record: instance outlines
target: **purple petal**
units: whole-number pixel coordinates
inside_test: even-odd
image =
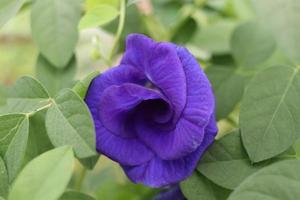
[[[160,127],[156,128],[155,126],[151,126],[151,127],[144,123],[140,121],[134,125],[136,126],[138,135],[142,141],[150,147],[156,154],[160,159],[169,160],[176,159],[180,157],[185,156],[190,153],[196,150],[199,146],[203,140],[204,134],[204,128],[198,126],[183,118],[182,118],[177,122],[175,130],[169,131],[163,131]]]
[[[105,89],[110,86],[115,85],[120,85],[124,83],[134,83],[138,84],[146,82],[145,81],[145,77],[143,73],[133,67],[126,65],[119,65],[121,66],[114,67],[101,74],[95,78],[93,80],[89,87],[87,94],[85,98],[85,102],[86,102],[93,115],[97,115],[98,111],[103,107],[100,103],[100,99],[104,90]]]
[[[142,74],[134,68],[124,65],[122,65],[111,69],[100,75],[94,79],[90,86],[85,100],[92,114],[96,130],[97,150],[105,155],[118,162],[129,165],[134,165],[143,163],[147,161],[153,157],[153,154],[143,143],[136,139],[128,139],[119,137],[114,135],[105,128],[104,127],[100,120],[100,112],[102,108],[106,107],[106,104],[101,104],[100,100],[105,89],[113,85],[120,85],[124,83],[137,83],[144,82],[144,75]]]
[[[100,121],[96,120],[95,123],[97,135],[96,140],[97,151],[100,152],[115,161],[125,165],[137,165],[142,164],[148,161],[154,157],[153,153],[143,144],[139,140],[135,138],[123,138],[116,136],[108,131],[106,128],[104,128]]]
[[[133,66],[141,71],[145,72],[145,70],[149,65],[150,57],[152,53],[153,49],[153,48],[156,44],[157,43],[153,40],[143,35],[139,34],[131,34],[127,36],[126,43],[126,50],[121,61],[122,64]]]
[[[134,166],[130,166],[122,165],[123,168],[128,177],[135,183],[142,183],[154,187],[160,187],[165,186],[170,184],[174,184],[179,182],[191,175],[196,166],[199,159],[204,152],[207,148],[213,141],[216,134],[216,128],[214,120],[214,117],[212,117],[207,128],[205,137],[203,141],[196,151],[192,153],[187,156],[180,158],[176,160],[162,160],[156,156],[148,162],[141,165]]]
[[[178,47],[177,49],[179,57],[183,66],[184,71],[186,75],[187,91],[185,108],[179,120],[176,125],[176,128],[170,131],[168,130],[162,130],[153,126],[148,126],[140,121],[140,122],[136,124],[138,134],[141,140],[146,144],[157,154],[159,158],[166,160],[172,160],[186,155],[196,150],[201,143],[206,132],[204,131],[212,115],[214,115],[214,99],[212,89],[210,84],[203,71],[193,56],[184,48]]]
[[[148,100],[159,99],[163,99],[163,96],[159,93],[157,91],[140,86],[136,84],[126,83],[119,86],[112,86],[108,88],[104,91],[100,100],[100,105],[106,105],[99,111],[100,121],[103,123],[104,127],[117,136],[129,138],[136,137],[136,132],[133,125],[135,122],[134,116],[135,112],[135,108],[143,101]]]
[[[144,72],[149,81],[156,87],[160,89],[163,94],[170,100],[174,110],[175,111],[174,120],[176,122],[180,116],[186,102],[186,85],[185,74],[181,63],[177,55],[176,46],[170,43],[165,42],[157,43],[151,39],[145,36],[138,34],[133,34],[128,36],[126,46],[126,52],[122,60],[121,64],[131,65]]]
[[[186,106],[183,112],[183,116],[182,117],[197,125],[201,127],[205,127],[210,119],[211,116],[214,115],[215,105],[215,101],[211,85],[209,81],[195,58],[194,58],[192,54],[188,52],[188,50],[182,47],[178,47],[177,50],[178,55],[183,65],[184,71],[186,75],[187,79],[186,78],[187,86],[187,95]]]

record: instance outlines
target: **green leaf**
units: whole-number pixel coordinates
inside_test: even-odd
[[[99,159],[99,156],[101,155],[96,155],[94,156],[82,159],[79,160],[83,166],[89,169],[89,170],[93,170],[97,163]]]
[[[100,5],[108,5],[112,6],[116,8],[119,6],[120,2],[120,0],[86,0],[86,5],[85,3],[86,10],[90,10]]]
[[[7,21],[17,13],[23,4],[24,4],[25,0],[1,0],[0,3],[0,27],[4,25]]]
[[[274,200],[292,200],[299,199],[300,193],[299,186],[300,188],[300,173],[299,175],[300,161],[298,160],[285,160],[287,161],[282,161],[262,169],[248,178],[230,195],[229,200],[251,200],[255,199]]]
[[[206,27],[199,29],[195,34],[191,40],[190,43],[196,45],[202,49],[209,52],[217,54],[221,54],[228,53],[230,50],[230,43],[229,43],[231,35],[236,25],[236,21],[227,20],[223,20],[210,25]]]
[[[208,149],[202,158],[197,168],[197,170],[205,176],[216,184],[228,189],[233,189],[237,187],[243,180],[253,173],[259,169],[264,165],[252,165],[244,149],[242,144],[239,130],[236,130],[223,137],[219,140],[215,141],[212,146]]]
[[[53,146],[50,141],[49,137],[48,137],[45,125],[45,112],[39,112],[29,118],[29,135],[25,158],[26,163],[28,162],[39,155],[53,148]]]
[[[95,71],[91,73],[86,77],[82,80],[78,81],[75,85],[73,89],[83,100],[85,97],[90,84],[94,78],[100,74],[100,72],[99,71]]]
[[[213,87],[216,100],[216,115],[218,120],[225,118],[234,110],[235,106],[239,103],[242,98],[243,93],[247,78],[239,73],[238,68],[229,66],[211,66],[205,71]]]
[[[95,200],[94,198],[86,194],[74,191],[67,191],[69,192],[65,192],[59,200]]]
[[[119,12],[115,7],[107,5],[100,5],[96,7],[95,7],[90,10],[87,11],[87,12],[80,21],[79,25],[80,29],[82,29],[96,27],[104,25],[108,23],[114,19],[119,15]]]
[[[173,35],[172,39],[175,43],[184,44],[190,41],[196,33],[197,28],[197,24],[195,20],[192,18],[188,18],[185,23],[184,23],[179,27],[177,33]],[[192,9],[194,9],[193,7]]]
[[[75,153],[78,158],[85,158],[90,157],[96,155],[95,150],[95,133],[94,128],[90,114],[87,107],[84,103],[76,93],[69,89],[65,89],[61,91],[55,99],[55,102],[49,109],[46,116],[46,126],[49,138],[54,146],[71,145],[74,149]]]
[[[78,38],[78,32],[77,28],[81,13],[81,0],[36,0],[33,5],[32,10],[31,22],[32,28],[32,36],[34,40],[37,44],[41,52],[52,64],[58,68],[62,68],[66,66],[69,61],[72,57]]]
[[[9,181],[12,182],[18,173],[23,163],[24,158],[27,145],[29,124],[28,119],[25,115],[17,114],[11,114],[9,115],[4,115],[0,116],[0,153],[4,160],[6,164],[9,178]]]
[[[7,102],[7,104],[2,108],[2,112],[9,113],[27,113],[32,112],[40,108],[49,104],[49,96],[47,92],[43,86],[36,80],[30,77],[25,76],[17,80],[16,84],[14,86],[8,95]]]
[[[293,144],[298,137],[299,139],[300,125],[298,120],[300,117],[300,109],[299,105],[300,99],[300,94],[297,88],[300,88],[300,78],[299,67],[297,68],[286,66],[278,66],[269,68],[257,74],[250,83],[245,92],[241,106],[240,119],[240,123],[243,143],[251,160],[257,162],[268,159],[277,155],[288,149]]]
[[[276,45],[273,39],[266,30],[253,21],[239,25],[232,34],[231,43],[232,54],[239,66],[244,67],[253,67],[261,63],[271,56],[275,49]]]
[[[189,178],[182,182],[180,184],[181,189],[185,197],[189,200],[197,200],[201,199],[206,200],[226,200],[229,195],[230,191],[220,187],[214,184],[207,179],[202,175],[196,172],[193,172],[193,173]]]
[[[67,186],[72,174],[73,166],[73,153],[71,148],[65,146],[47,152],[41,155],[33,160],[23,169],[13,185],[8,200],[22,200],[26,199],[35,200],[57,200],[62,194]]]
[[[9,189],[9,181],[6,167],[4,162],[2,158],[0,156],[0,195],[4,197],[6,197],[8,193]],[[1,200],[1,196],[0,198]]]
[[[67,66],[62,69],[63,68],[57,68],[54,66],[48,61],[40,54],[37,61],[36,68],[36,75],[37,77],[41,82],[46,87],[50,94],[52,96],[56,95],[59,90],[63,88],[70,87],[73,82],[76,72],[76,58],[74,55],[73,57],[67,65]]]
[[[270,34],[274,34],[273,35],[278,43],[278,44],[286,55],[298,64],[300,63],[300,19],[300,11],[299,13],[300,5],[300,1],[298,0],[253,0],[254,6],[259,16],[259,20],[264,26],[270,30]]]

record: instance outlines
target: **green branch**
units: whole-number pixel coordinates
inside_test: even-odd
[[[108,64],[111,65],[114,54],[116,50],[124,28],[125,23],[126,9],[126,0],[121,0],[120,10],[120,14],[118,28],[115,37],[113,45],[110,53],[108,57]]]

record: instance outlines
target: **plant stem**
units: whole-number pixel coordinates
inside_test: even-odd
[[[35,110],[28,113],[26,113],[24,114],[28,117],[34,116],[33,115],[40,111],[47,109],[52,106],[52,104],[55,102],[51,99],[49,99],[48,102],[49,103],[45,105],[39,108],[38,108]]]
[[[78,178],[75,184],[75,189],[80,192],[81,190],[82,185],[84,180],[87,173],[87,169],[83,167],[80,171],[79,173],[80,173]]]
[[[126,9],[126,0],[121,0],[120,10],[120,14],[118,28],[115,37],[113,45],[110,53],[107,60],[108,60],[108,64],[111,65],[114,54],[116,50],[124,28],[125,23]]]

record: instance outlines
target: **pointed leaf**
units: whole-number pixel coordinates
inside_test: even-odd
[[[77,28],[81,13],[81,0],[36,0],[33,5],[32,10],[31,22],[32,28],[32,35],[34,40],[37,44],[43,55],[55,66],[59,68],[65,67],[71,58],[73,54],[78,38],[78,32]]]

